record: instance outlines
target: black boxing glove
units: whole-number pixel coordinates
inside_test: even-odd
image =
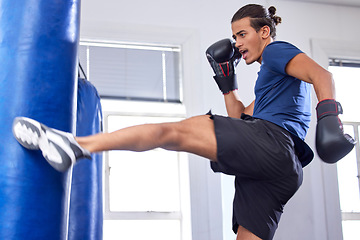
[[[343,113],[340,103],[332,99],[326,99],[318,103],[316,108],[318,121],[316,129],[316,148],[319,156],[324,162],[329,163],[335,163],[348,154],[353,148],[355,144],[355,140],[348,134],[344,134],[343,130],[343,126],[341,121],[338,117],[338,115]]]
[[[241,54],[237,48],[234,45],[230,39],[223,39],[211,45],[206,51],[206,55],[209,62],[215,74],[214,78],[219,88],[224,95],[238,88],[236,79],[235,68],[239,62],[241,58]]]

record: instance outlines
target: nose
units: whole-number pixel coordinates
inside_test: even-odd
[[[234,46],[239,49],[243,44],[237,39],[236,38],[235,45]]]

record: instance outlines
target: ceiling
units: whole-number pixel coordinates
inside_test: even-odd
[[[360,7],[360,0],[285,0],[288,1],[306,2],[314,3],[327,4],[336,5],[347,6],[356,7]]]

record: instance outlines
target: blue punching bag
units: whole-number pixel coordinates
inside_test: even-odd
[[[85,159],[80,161],[74,166],[71,189],[69,228],[69,240],[102,240],[103,236],[103,216],[102,193],[102,153],[92,154],[92,160]],[[85,136],[95,134],[102,131],[102,113],[100,101],[97,91],[93,85],[85,79],[79,78],[78,85],[77,114],[77,121],[76,136]]]
[[[39,151],[31,151],[24,148],[13,137],[11,128],[13,120],[16,116],[22,116],[29,117],[42,122],[51,127],[70,132],[75,128],[77,72],[77,51],[79,38],[80,0],[1,0],[0,9],[0,157],[0,239],[23,239],[30,240],[49,239],[53,240],[67,239],[68,230],[69,190],[69,173],[60,173],[53,169],[45,160]]]

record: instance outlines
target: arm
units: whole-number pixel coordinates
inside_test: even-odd
[[[286,67],[286,73],[294,77],[306,82],[313,84],[318,100],[319,101],[326,99],[335,99],[335,89],[332,74],[318,64],[304,53],[300,53],[291,60],[289,62]]]
[[[335,90],[333,78],[331,73],[324,69],[309,57],[302,53],[296,56],[290,61],[286,67],[286,72],[290,75],[306,82],[313,84],[319,102],[316,108],[317,115],[316,138],[315,142],[318,155],[324,162],[331,163],[335,163],[349,153],[353,148],[355,144],[355,140],[349,135],[343,133],[343,127],[338,115],[342,113],[342,109],[341,104],[335,101]]]
[[[254,106],[254,102],[247,107],[241,102],[236,91],[237,87],[235,68],[241,58],[241,55],[237,48],[234,46],[230,39],[223,39],[211,45],[206,51],[206,55],[209,62],[215,74],[214,78],[219,88],[224,95],[225,103],[228,114],[229,117],[240,118],[241,114],[244,113],[252,116]]]
[[[252,102],[249,106],[245,107],[245,105],[241,102],[239,97],[237,93],[237,91],[233,91],[229,93],[224,95],[224,98],[227,111],[229,117],[238,118],[240,118],[241,114],[244,113],[250,115],[254,114],[253,113],[254,103],[255,101]]]

